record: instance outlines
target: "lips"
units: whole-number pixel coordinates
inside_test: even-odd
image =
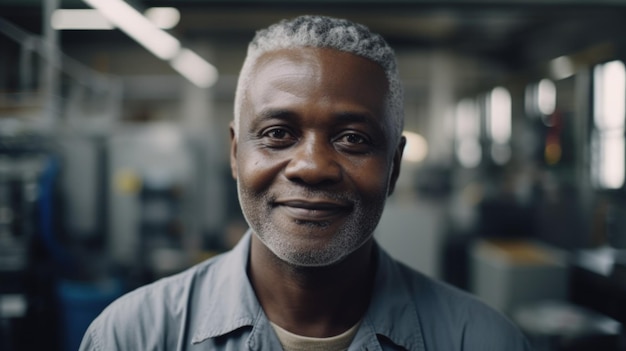
[[[333,200],[317,199],[280,199],[274,202],[279,208],[283,210],[291,217],[296,220],[303,221],[310,221],[315,222],[328,221],[342,216],[351,210],[352,205],[348,203],[338,202]]]

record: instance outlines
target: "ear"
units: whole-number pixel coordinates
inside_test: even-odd
[[[237,167],[237,139],[236,134],[234,128],[234,122],[231,122],[229,127],[230,133],[230,140],[231,144],[230,151],[230,160],[231,172],[233,179],[237,179],[238,170]]]
[[[402,135],[394,154],[392,162],[391,171],[388,190],[388,196],[390,196],[393,192],[400,173],[401,163],[403,153],[406,143],[406,138]]]

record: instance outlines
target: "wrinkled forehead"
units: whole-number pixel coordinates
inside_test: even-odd
[[[255,99],[265,94],[268,87],[281,89],[298,96],[309,94],[317,94],[321,97],[341,101],[350,101],[362,104],[376,114],[384,115],[386,99],[389,90],[388,81],[384,71],[380,65],[368,59],[349,53],[333,49],[323,48],[300,47],[271,51],[263,54],[254,61],[248,72],[249,77],[244,92],[245,96],[244,100],[248,103],[259,103]]]
[[[294,64],[315,63],[315,61],[322,63],[331,63],[328,67],[338,65],[349,72],[358,71],[363,74],[379,79],[383,86],[387,87],[388,84],[386,74],[383,67],[378,63],[368,58],[352,53],[332,48],[322,47],[297,46],[293,47],[280,48],[264,52],[252,58],[250,74],[261,69],[268,64],[277,63],[290,63]]]

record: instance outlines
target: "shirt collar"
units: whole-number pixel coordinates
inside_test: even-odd
[[[399,265],[378,245],[376,245],[377,258],[377,268],[374,289],[371,302],[365,317],[366,326],[372,329],[377,335],[381,335],[398,345],[410,350],[425,350],[422,328],[414,298],[405,283],[406,278],[399,269]]]
[[[200,299],[207,296],[211,297],[202,313],[204,316],[192,338],[192,343],[198,343],[210,338],[221,336],[245,326],[254,326],[259,318],[263,318],[264,314],[248,278],[246,270],[249,258],[251,231],[248,231],[232,251],[224,255],[223,259],[215,262],[217,266],[210,270],[213,276],[203,280]],[[418,315],[417,308],[400,272],[397,264],[380,246],[376,245],[377,263],[375,283],[371,301],[358,334],[368,329],[407,349],[416,350],[425,350],[421,324]],[[206,265],[201,269],[208,269]]]
[[[192,343],[198,343],[207,339],[224,335],[245,326],[253,326],[257,320],[263,313],[247,275],[246,269],[248,262],[251,235],[249,230],[235,247],[220,260],[214,260],[215,265],[202,281],[201,293],[198,299],[210,300],[200,304],[204,311],[200,312],[203,316],[192,338]],[[202,269],[210,269],[206,265]]]

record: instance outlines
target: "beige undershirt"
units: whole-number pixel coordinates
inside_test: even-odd
[[[360,321],[348,330],[341,334],[332,337],[324,338],[307,337],[294,334],[286,330],[271,322],[270,322],[278,337],[284,351],[344,351],[348,349],[358,329]]]

